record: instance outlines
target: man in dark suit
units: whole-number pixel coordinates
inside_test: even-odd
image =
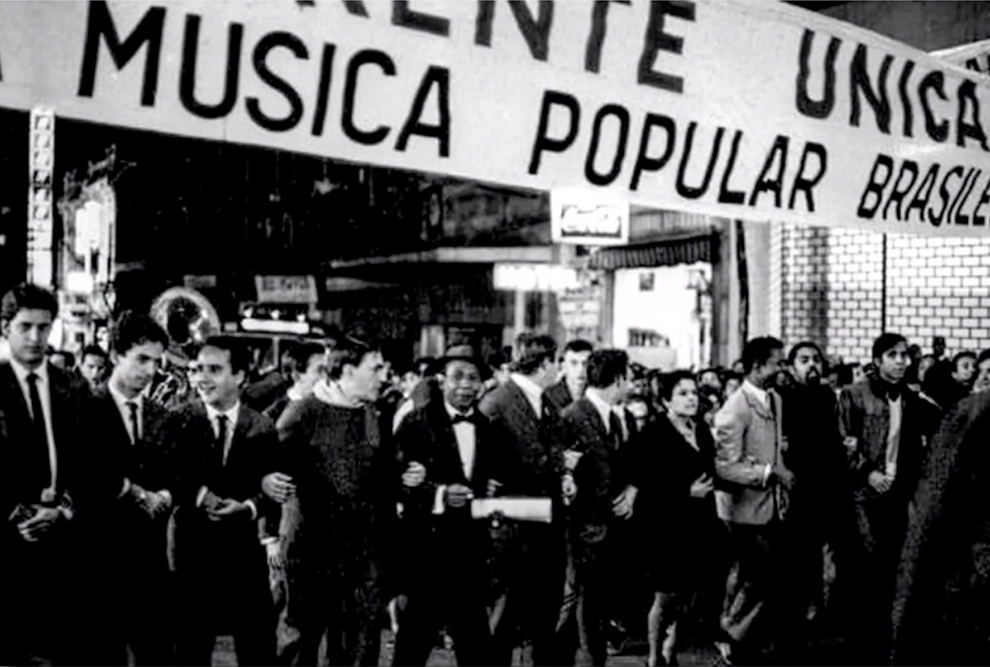
[[[498,485],[498,443],[492,439],[487,419],[476,410],[483,380],[482,371],[485,367],[470,346],[454,346],[442,361],[443,365],[443,401],[434,401],[412,412],[401,424],[396,435],[400,462],[417,462],[425,468],[425,475],[416,479],[407,472],[402,475],[405,535],[418,546],[411,558],[406,586],[408,602],[399,625],[393,663],[399,665],[425,665],[436,640],[437,632],[446,624],[450,629],[459,666],[490,664],[491,640],[486,605],[489,579],[486,565],[487,523],[471,519],[471,498],[483,498]]]
[[[613,576],[621,567],[613,552],[615,544],[612,528],[631,517],[637,491],[629,484],[628,456],[621,419],[615,409],[624,399],[629,386],[629,366],[627,353],[619,350],[599,350],[591,354],[588,363],[588,387],[584,395],[562,413],[563,441],[569,452],[579,457],[573,472],[565,472],[565,479],[573,480],[573,485],[566,484],[570,501],[570,538],[572,542],[579,599],[578,620],[583,638],[594,665],[604,665],[607,657],[606,631],[612,610],[609,603],[616,598],[608,593],[614,586]],[[572,633],[570,653],[572,657],[576,642]]]
[[[21,284],[8,291],[0,305],[0,322],[11,353],[10,363],[0,365],[0,467],[5,473],[5,483],[0,486],[0,518],[5,522],[0,538],[0,571],[8,574],[0,604],[0,664],[24,664],[49,661],[78,664],[102,661],[102,656],[92,653],[99,638],[92,636],[91,614],[85,613],[95,591],[83,586],[93,579],[85,568],[86,517],[97,515],[121,493],[122,479],[114,479],[105,466],[92,466],[101,444],[86,434],[84,416],[91,397],[83,379],[44,363],[47,340],[58,308],[54,295],[38,286]],[[59,618],[72,619],[65,623],[52,622]]]
[[[564,655],[557,640],[556,631],[564,589],[566,560],[561,487],[563,471],[563,458],[559,443],[560,416],[553,404],[544,395],[544,390],[556,381],[556,344],[547,335],[521,334],[517,341],[516,371],[510,374],[510,379],[483,398],[479,409],[491,420],[493,438],[505,449],[501,491],[503,495],[549,498],[553,500],[553,520],[550,525],[506,523],[499,542],[504,548],[496,563],[496,591],[502,593],[495,603],[493,664],[511,664],[513,648],[527,638],[532,642],[533,664],[546,665],[570,664],[573,656]]]
[[[192,378],[203,404],[188,405],[175,415],[175,428],[178,435],[176,497],[177,504],[175,566],[181,582],[181,628],[177,650],[178,665],[209,665],[217,635],[233,633],[238,665],[268,665],[274,663],[275,631],[266,560],[266,547],[277,543],[278,507],[262,493],[261,479],[275,470],[278,442],[273,422],[240,403],[240,390],[250,363],[247,351],[231,338],[219,337],[208,339],[196,357]]]
[[[126,646],[130,646],[137,666],[173,664],[172,600],[167,557],[167,523],[173,500],[169,460],[173,445],[166,409],[145,398],[143,392],[153,378],[167,343],[167,335],[149,316],[128,311],[120,315],[111,330],[111,354],[115,362],[109,381],[95,390],[91,416],[96,426],[94,430],[112,452],[114,464],[126,481],[126,496],[101,518],[97,541],[106,544],[105,575],[114,585],[109,595],[112,600],[139,599],[144,605],[140,613],[120,613],[119,609],[109,611],[120,619],[119,628],[113,623],[105,632],[115,633],[119,651],[114,657],[122,664],[127,665]]]
[[[561,379],[546,390],[546,395],[555,406],[561,412],[575,401],[582,397],[587,383],[587,369],[588,359],[594,348],[590,342],[581,339],[577,339],[569,342],[565,345],[561,360],[561,365],[563,372]]]
[[[873,360],[878,373],[866,381],[845,389],[839,397],[839,424],[848,452],[850,478],[859,539],[848,566],[843,590],[848,593],[850,642],[855,659],[871,663],[885,661],[889,655],[890,611],[895,589],[897,566],[909,518],[909,505],[915,492],[923,463],[928,439],[937,427],[940,414],[936,406],[906,388],[904,379],[909,359],[907,343],[903,336],[886,332],[877,338],[873,347]]]

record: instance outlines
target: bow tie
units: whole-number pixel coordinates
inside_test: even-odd
[[[459,423],[465,422],[470,423],[473,421],[473,413],[466,414],[464,413],[455,413],[451,418],[452,423],[455,425]]]

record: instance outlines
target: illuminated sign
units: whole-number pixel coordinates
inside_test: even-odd
[[[564,266],[545,264],[523,264],[495,263],[494,268],[494,288],[500,290],[525,291],[553,291],[557,292],[575,288],[580,285],[576,269]]]
[[[551,229],[553,242],[586,245],[619,245],[628,243],[629,227],[629,202],[605,198],[601,193],[567,189],[551,191]]]

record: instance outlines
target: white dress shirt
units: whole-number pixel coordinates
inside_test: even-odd
[[[453,429],[465,477],[470,480],[472,476],[476,452],[476,429],[474,424],[470,422],[461,422],[453,425]],[[434,499],[433,514],[438,515],[443,514],[445,509],[444,496],[447,487],[446,483],[437,486]],[[444,403],[446,411],[452,420],[457,415],[462,413],[445,400]],[[465,415],[470,416],[475,412],[472,407]]]
[[[758,387],[746,378],[741,385],[741,389],[754,398],[769,411],[773,415],[775,415],[774,409],[771,403],[771,398],[768,391]],[[773,469],[772,464],[768,462],[764,464],[763,483],[765,487]]]
[[[890,422],[885,453],[885,474],[892,480],[896,477],[897,463],[901,427],[903,411],[903,399],[899,396],[896,400],[892,400],[888,397],[887,401],[890,411]]]
[[[521,389],[536,413],[537,418],[542,417],[542,399],[543,389],[528,377],[518,373],[510,373],[510,380],[516,384]]]
[[[116,388],[111,380],[107,385],[109,391],[117,407],[132,443],[133,445],[140,439],[141,435],[144,431],[143,416],[144,406],[144,395],[140,393],[135,398],[129,398],[125,396]],[[138,434],[133,433],[130,404],[134,403],[137,407],[137,412]]]
[[[30,386],[27,378],[32,371],[38,378],[36,385],[42,408],[48,446],[51,481],[50,488],[57,489],[57,475],[58,467],[54,435],[51,417],[52,412],[50,392],[51,388],[47,365],[47,363],[43,363],[36,369],[30,370],[11,357],[10,362],[23,394],[29,413],[34,420],[35,416],[31,412]]]
[[[470,480],[472,476],[476,452],[476,435],[474,422],[462,421],[453,425],[454,432],[465,477]],[[445,400],[445,408],[452,419],[461,413]],[[475,412],[472,407],[465,415],[469,417]]]
[[[604,424],[606,433],[611,434],[611,428],[610,417],[613,413],[613,407],[601,398],[596,388],[590,386],[585,393],[585,397],[589,400],[599,413]]]
[[[219,417],[222,415],[227,417],[225,438],[223,454],[223,464],[226,465],[232,443],[235,426],[236,426],[240,408],[240,403],[238,400],[231,408],[226,411],[222,412],[208,405],[205,406],[213,431],[215,439],[219,437],[220,433]]]

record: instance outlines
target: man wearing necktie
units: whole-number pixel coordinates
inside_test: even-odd
[[[113,585],[106,600],[112,605],[127,597],[147,603],[141,614],[120,613],[119,608],[108,613],[119,617],[119,633],[112,629],[117,651],[107,659],[114,664],[127,664],[126,646],[130,647],[137,665],[167,665],[173,662],[172,614],[166,539],[168,517],[173,503],[172,478],[169,472],[169,461],[174,439],[169,428],[167,410],[143,396],[144,390],[152,380],[167,345],[167,334],[147,315],[127,311],[119,315],[111,330],[111,355],[115,363],[109,381],[94,391],[94,415],[102,439],[112,451],[112,461],[125,481],[126,491],[120,502],[102,516],[99,527],[102,543],[112,546],[104,563],[106,579]]]
[[[872,356],[877,369],[875,376],[843,390],[839,399],[839,426],[847,451],[859,542],[852,548],[846,573],[837,573],[837,581],[848,607],[849,630],[852,638],[851,657],[861,663],[878,663],[887,661],[891,629],[890,614],[897,574],[897,567],[909,517],[909,505],[918,483],[929,437],[938,426],[940,412],[933,404],[905,387],[904,376],[910,362],[906,338],[894,333],[883,333],[874,343]]]
[[[275,471],[278,441],[273,422],[240,402],[240,393],[250,362],[247,350],[231,337],[209,338],[197,355],[192,379],[203,403],[188,406],[175,416],[177,473],[174,489],[178,506],[175,533],[175,567],[180,580],[181,624],[176,661],[181,665],[209,665],[217,635],[233,634],[238,665],[274,664],[275,622],[269,589],[266,550],[277,550],[279,506],[262,493],[262,478]]]
[[[495,599],[492,620],[495,646],[490,664],[511,664],[513,649],[527,639],[532,643],[532,662],[539,665],[572,664],[573,656],[563,654],[556,632],[566,580],[566,549],[561,481],[564,469],[560,443],[560,414],[543,392],[557,380],[556,343],[549,336],[524,333],[516,341],[514,368],[509,380],[482,398],[479,410],[489,418],[494,436],[504,454],[500,495],[553,499],[551,524],[506,522],[498,529],[494,563]]]
[[[486,367],[469,345],[451,347],[443,361],[443,401],[434,401],[413,411],[400,425],[395,437],[401,466],[411,464],[402,475],[405,534],[417,547],[409,565],[405,584],[408,602],[399,624],[394,661],[397,665],[425,665],[440,629],[445,625],[450,628],[458,665],[484,665],[491,661],[491,641],[486,606],[489,581],[485,557],[489,523],[471,519],[471,499],[492,495],[498,486],[498,443],[492,439],[488,420],[476,410]],[[419,477],[408,472],[415,462],[426,471]]]
[[[747,376],[740,389],[730,396],[715,417],[716,481],[716,502],[719,516],[729,527],[732,563],[720,625],[727,636],[719,644],[722,657],[734,664],[761,663],[779,635],[780,626],[775,623],[782,605],[787,567],[783,521],[795,475],[784,465],[781,398],[772,388],[774,378],[784,365],[783,342],[771,337],[761,337],[748,341],[742,354]]]
[[[0,664],[25,664],[29,661],[58,661],[82,664],[91,658],[83,649],[85,617],[61,625],[52,619],[74,617],[84,606],[81,583],[89,575],[81,560],[79,524],[106,492],[111,501],[120,491],[120,482],[109,492],[97,476],[88,474],[89,452],[99,447],[83,434],[85,406],[90,397],[85,382],[44,362],[47,342],[58,308],[54,295],[38,286],[23,284],[13,288],[1,299],[0,324],[10,347],[11,362],[0,365],[0,468],[6,473],[4,485],[0,485],[0,519],[5,525],[0,533],[0,571],[7,573],[0,609]]]
[[[576,574],[576,587],[579,598],[577,609],[579,633],[569,624],[568,655],[573,659],[580,635],[594,665],[604,665],[607,657],[607,627],[613,611],[615,577],[623,566],[616,549],[615,530],[632,516],[637,490],[629,484],[628,449],[621,420],[614,408],[625,399],[629,386],[629,362],[627,354],[620,350],[596,350],[589,355],[587,371],[588,386],[583,396],[562,412],[563,443],[567,447],[565,458],[578,461],[564,476],[574,484],[565,483],[569,499],[570,531]]]

